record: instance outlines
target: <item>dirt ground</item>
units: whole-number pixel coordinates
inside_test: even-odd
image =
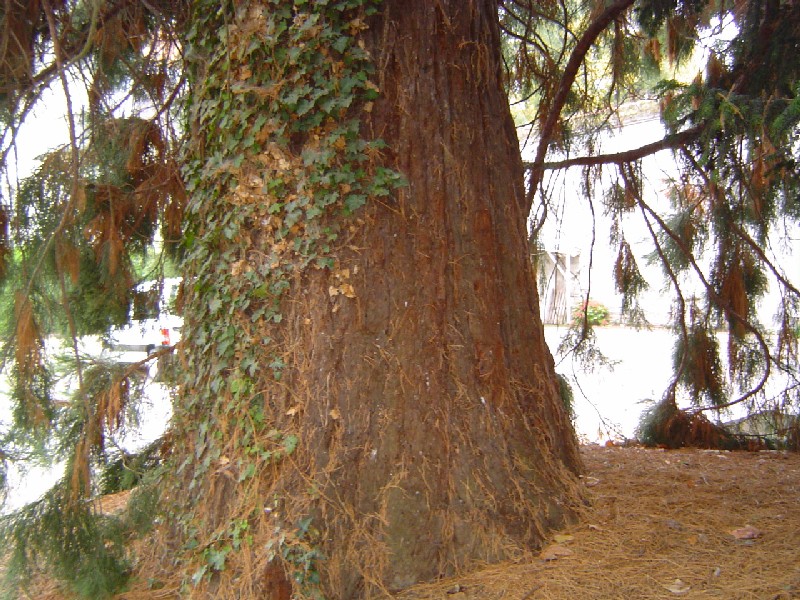
[[[693,599],[800,599],[800,455],[773,451],[745,452],[690,450],[668,451],[653,449],[588,445],[582,448],[586,469],[583,480],[590,503],[578,523],[553,536],[542,552],[520,563],[495,565],[455,579],[414,587],[398,595],[398,600],[635,600],[680,598]],[[128,592],[118,597],[126,600],[176,597],[163,590],[159,592]],[[47,591],[40,588],[35,597],[53,600],[62,598],[50,585]],[[123,504],[125,495],[107,499],[110,503]]]

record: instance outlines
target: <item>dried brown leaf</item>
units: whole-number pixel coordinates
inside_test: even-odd
[[[561,545],[557,544],[552,544],[543,549],[539,556],[540,560],[549,561],[574,554],[572,550]]]
[[[556,544],[564,544],[574,540],[574,536],[567,534],[558,534],[553,537]]]
[[[755,539],[761,536],[762,532],[758,529],[750,525],[745,525],[744,527],[738,528],[731,531],[730,532],[731,535],[740,540],[746,540]]]
[[[684,595],[688,593],[691,589],[691,587],[680,579],[675,579],[672,583],[668,585],[664,585],[663,587],[675,595]]]

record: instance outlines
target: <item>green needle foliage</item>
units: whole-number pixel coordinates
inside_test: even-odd
[[[116,518],[96,515],[83,500],[76,501],[68,491],[69,484],[61,482],[42,498],[11,515],[3,518],[2,533],[11,551],[8,561],[5,585],[9,598],[18,597],[13,590],[23,586],[35,572],[35,566],[43,561],[52,575],[67,582],[74,593],[81,598],[107,598],[120,588],[127,579],[129,566],[127,562],[122,523]]]

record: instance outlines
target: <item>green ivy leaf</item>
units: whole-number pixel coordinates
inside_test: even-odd
[[[293,453],[297,447],[298,443],[298,439],[296,435],[290,434],[284,438],[282,443],[284,451],[287,456]]]
[[[349,194],[345,199],[344,203],[345,205],[345,211],[347,214],[351,214],[363,206],[366,202],[367,197],[362,194]]]

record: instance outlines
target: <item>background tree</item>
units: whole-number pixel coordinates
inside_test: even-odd
[[[184,346],[179,350],[181,386],[164,451],[167,464],[143,490],[159,491],[165,521],[151,545],[165,570],[147,576],[214,597],[367,596],[524,553],[572,516],[580,498],[573,478],[581,463],[543,334],[527,251],[526,217],[533,205],[539,222],[547,216],[546,171],[576,166],[618,165],[620,193],[607,195],[615,215],[638,209],[652,226],[654,246],[677,295],[680,339],[671,402],[678,382],[719,406],[727,403],[709,333],[721,317],[731,329],[731,364],[749,399],[757,396],[772,368],[796,373],[797,290],[769,254],[776,223],[796,219],[794,54],[797,12],[792,4],[734,6],[622,1],[608,5],[475,0],[443,2],[259,0],[239,2],[40,1],[4,4],[0,61],[5,165],[21,124],[51,85],[63,87],[70,125],[70,144],[50,155],[30,178],[9,187],[2,252],[8,293],[14,297],[10,362],[14,375],[15,420],[4,446],[5,457],[55,438],[68,467],[64,480],[42,500],[5,522],[16,543],[12,573],[43,557],[80,592],[93,597],[112,592],[128,574],[123,535],[143,521],[101,518],[90,503],[107,436],[124,422],[134,372],[96,363],[81,354],[78,339],[124,320],[135,281],[154,277],[136,267],[158,238],[184,272]],[[687,85],[669,80],[659,85],[669,135],[663,141],[621,155],[579,156],[623,101],[640,93],[666,59],[680,60],[714,14],[735,18],[740,35],[710,60],[706,75]],[[685,179],[676,189],[676,215],[661,215],[644,201],[635,161],[662,148],[675,148],[685,160]],[[55,331],[71,341],[77,392],[67,404],[54,402],[46,338]],[[526,188],[506,92],[527,98],[539,139]],[[780,282],[786,298],[775,350],[754,313],[766,272]],[[627,294],[641,288],[637,265],[619,238],[618,285]],[[681,293],[679,274],[692,269],[705,285],[706,296],[691,310]],[[716,257],[707,273],[698,257],[710,247]],[[554,147],[568,156],[554,164],[545,159]],[[74,94],[85,89],[85,112]]]

